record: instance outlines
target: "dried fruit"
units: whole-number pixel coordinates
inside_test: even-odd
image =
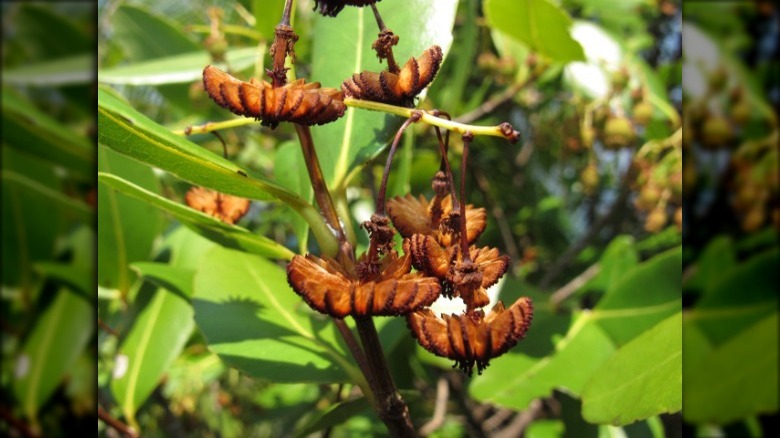
[[[185,196],[185,202],[192,208],[205,213],[229,224],[234,224],[247,213],[251,202],[247,199],[221,193],[208,189],[200,187],[194,187],[189,190]]]
[[[728,121],[723,116],[711,116],[706,119],[702,127],[701,134],[701,145],[710,149],[716,149],[727,146],[731,140],[733,135],[732,129]]]
[[[351,78],[343,82],[342,87],[345,96],[354,98],[410,107],[414,106],[414,99],[422,90],[428,86],[437,74],[443,58],[443,51],[439,46],[435,45],[425,50],[419,58],[410,58],[397,74],[389,71],[383,71],[379,73],[366,71],[354,74]]]
[[[314,310],[338,318],[349,316],[392,316],[403,315],[430,305],[438,298],[441,288],[437,279],[426,276],[421,272],[410,273],[411,266],[408,254],[400,257],[393,250],[382,259],[379,273],[365,278],[348,272],[336,261],[327,257],[319,258],[312,255],[295,255],[287,267],[288,281],[294,291],[304,299]]]
[[[430,235],[434,236],[441,245],[446,247],[457,244],[453,227],[457,230],[457,222],[454,218],[459,217],[459,212],[452,210],[452,197],[448,195],[442,198],[437,196],[428,201],[421,194],[417,199],[408,193],[405,197],[395,197],[387,202],[387,210],[395,227],[404,238],[408,238],[415,234]],[[476,208],[472,205],[466,205],[467,243],[473,243],[485,229],[487,221],[487,216],[484,208]]]
[[[262,121],[265,126],[276,127],[280,121],[284,121],[307,125],[319,125],[331,122],[344,115],[346,107],[343,101],[343,94],[340,90],[329,88],[320,88],[320,82],[307,83],[301,79],[276,88],[266,81],[259,81],[253,78],[248,82],[243,82],[210,65],[203,70],[203,83],[208,94],[218,105],[229,110],[235,114],[255,118]]]
[[[479,375],[488,366],[490,360],[504,353],[514,346],[524,337],[533,317],[533,305],[530,298],[522,297],[506,310],[501,302],[497,303],[487,315],[480,311],[469,312],[463,315],[443,315],[440,319],[429,309],[421,310],[407,315],[408,325],[419,344],[427,350],[439,356],[448,358],[456,361],[455,365],[470,376],[476,364]]]

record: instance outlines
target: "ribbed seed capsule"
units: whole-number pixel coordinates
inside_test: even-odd
[[[419,272],[409,274],[411,267],[408,256],[399,257],[393,252],[386,261],[380,274],[371,280],[361,281],[348,274],[335,260],[326,258],[322,259],[311,255],[302,256],[296,255],[288,265],[287,270],[289,284],[311,307],[319,312],[338,318],[349,316],[391,316],[404,315],[429,305],[438,298],[441,288],[438,281]]]
[[[397,75],[386,70],[379,73],[366,71],[354,74],[351,78],[343,82],[342,87],[345,96],[354,98],[410,107],[414,106],[414,98],[426,87],[431,83],[437,73],[443,58],[443,51],[439,46],[435,45],[426,50],[419,58],[410,58]]]
[[[471,376],[475,364],[479,374],[489,365],[489,360],[501,355],[517,344],[524,336],[532,321],[533,313],[533,304],[529,297],[521,297],[509,309],[505,309],[502,302],[497,303],[486,317],[482,311],[471,312],[461,315],[443,315],[440,319],[428,308],[407,315],[407,323],[413,334],[423,348],[441,357],[445,357],[456,361],[455,365]]]
[[[429,202],[421,194],[417,199],[408,193],[405,197],[396,197],[387,201],[387,211],[395,227],[404,238],[409,238],[414,234],[433,235],[441,245],[447,247],[458,243],[453,233],[444,232],[439,228],[442,222],[447,222],[452,211],[452,199],[450,194],[439,200],[436,196]],[[477,208],[470,204],[466,206],[467,239],[468,243],[473,243],[486,228],[487,217],[485,208]]]
[[[320,88],[320,82],[306,83],[302,78],[274,89],[271,84],[265,81],[259,81],[253,78],[248,82],[241,81],[212,66],[207,66],[203,72],[203,81],[205,90],[218,105],[229,110],[235,114],[260,119],[265,126],[276,127],[278,123],[284,121],[307,125],[319,125],[331,122],[343,116],[346,108],[343,101],[343,93],[339,90],[331,88]]]

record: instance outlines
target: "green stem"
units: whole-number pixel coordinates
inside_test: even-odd
[[[501,137],[505,138],[513,142],[518,139],[519,134],[510,127],[507,123],[495,126],[478,126],[465,124],[437,117],[427,112],[415,109],[391,105],[383,103],[349,98],[344,98],[345,106],[383,112],[407,118],[411,117],[413,113],[418,112],[422,113],[420,121],[438,127],[462,134],[469,132],[476,136],[483,135]]]

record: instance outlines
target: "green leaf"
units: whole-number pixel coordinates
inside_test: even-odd
[[[170,20],[152,13],[143,7],[128,5],[121,5],[113,15],[113,31],[112,40],[122,47],[126,58],[132,61],[139,61],[165,57],[176,54],[180,54],[202,50],[201,46],[192,39],[183,33],[178,25]]]
[[[80,294],[87,299],[92,299],[94,289],[94,285],[91,280],[92,276],[92,271],[90,270],[63,263],[51,262],[39,262],[34,265],[34,269],[43,276],[49,279],[54,280],[68,287],[75,292]]]
[[[49,60],[31,64],[26,64],[3,71],[3,83],[37,86],[57,86],[89,83],[94,79],[93,65],[95,56],[91,53],[87,53],[54,60]]]
[[[684,369],[685,380],[684,385],[683,416],[686,421],[694,423],[704,423],[727,424],[737,420],[760,414],[778,412],[778,347],[778,315],[775,307],[775,313],[761,319],[724,343],[713,349],[692,367]]]
[[[62,213],[63,217],[71,217],[83,223],[91,222],[94,214],[93,210],[86,202],[67,196],[61,192],[55,190],[19,172],[10,170],[9,171],[3,170],[0,174],[3,183],[18,188],[18,192],[24,196],[36,196],[47,200],[50,208],[55,207]]]
[[[577,396],[591,376],[616,351],[613,342],[594,320],[593,313],[584,313],[577,318],[564,339],[557,343],[555,353],[540,359],[523,354],[508,354],[492,360],[489,368],[480,376],[474,379],[469,387],[470,394],[476,399],[519,410],[526,409],[534,399],[551,395],[553,390],[557,388]],[[529,338],[536,328],[534,322],[528,332]]]
[[[381,71],[387,65],[378,63],[375,52],[370,48],[378,32],[371,9],[347,7],[339,13],[338,19],[316,16],[313,34],[317,36],[313,41],[311,78],[315,79],[325,87],[340,87],[341,83],[353,74],[366,70]],[[403,119],[377,112],[348,108],[345,116],[335,122],[311,129],[328,187],[337,192],[341,191],[359,166],[377,155],[390,141],[394,131],[401,125]],[[453,0],[421,0],[395,7],[389,4],[377,4],[384,22],[397,35],[402,35],[400,42],[394,49],[395,59],[402,65],[412,56],[419,57],[425,49],[435,44],[440,45],[446,57],[453,39],[451,34],[457,3]]]
[[[294,255],[292,251],[270,239],[253,233],[241,227],[225,223],[211,216],[153,193],[114,175],[98,172],[98,181],[124,194],[143,201],[173,215],[184,225],[205,237],[224,246],[237,249],[264,256],[288,260]]]
[[[267,41],[271,41],[274,37],[274,31],[275,27],[279,22],[284,8],[285,0],[252,0],[252,9],[255,19],[255,28]]]
[[[4,184],[2,186],[2,262],[0,266],[2,273],[2,284],[8,286],[19,286],[24,294],[31,293],[35,280],[32,272],[32,264],[38,261],[53,260],[55,241],[60,230],[61,218],[58,214],[52,215],[52,204],[49,198],[36,191],[31,191],[19,184]],[[13,174],[23,175],[48,192],[59,193],[60,187],[51,165],[32,156],[27,156],[14,149],[3,147],[2,152],[3,175]]]
[[[716,290],[718,284],[723,281],[724,276],[730,272],[736,263],[736,253],[733,240],[727,236],[718,236],[711,240],[704,249],[697,259],[693,273],[685,282],[684,287],[691,289],[697,289],[701,292],[708,293]]]
[[[603,298],[594,309],[594,316],[602,327],[618,345],[622,345],[667,317],[680,310],[682,306],[680,288],[682,273],[682,248],[678,247],[654,257],[629,271],[608,288]]]
[[[317,412],[314,417],[305,425],[297,430],[295,436],[298,437],[305,437],[316,432],[336,426],[343,423],[353,417],[370,410],[370,405],[364,397],[360,397],[355,399],[334,404],[327,409],[321,412]]]
[[[161,288],[178,295],[188,301],[192,296],[194,271],[189,269],[181,268],[164,263],[154,262],[136,262],[131,265],[134,270],[143,278]]]
[[[512,0],[487,0],[484,5],[486,17],[491,27],[495,28],[525,44],[532,50],[559,62],[584,61],[585,57],[582,47],[570,34],[571,19],[560,7],[547,0],[530,0],[519,2]]]
[[[41,314],[16,359],[14,367],[13,392],[25,416],[35,424],[38,411],[46,402],[58,386],[87,344],[94,331],[94,309],[89,301],[65,288],[60,288],[53,300]]]
[[[149,61],[135,63],[102,70],[98,71],[98,81],[111,84],[146,85],[156,85],[178,83],[187,83],[201,80],[204,67],[213,62],[207,52],[199,51],[159,58]],[[233,70],[242,70],[253,65],[258,55],[258,47],[229,50],[225,55],[228,63]],[[222,69],[226,69],[226,63],[213,64]]]
[[[274,158],[274,176],[276,181],[309,202],[313,199],[313,190],[311,185],[301,149],[297,142],[289,141],[279,146]],[[308,234],[309,228],[307,223],[298,215],[293,214],[290,218],[290,224],[298,240],[299,253],[303,253],[307,252],[308,244]]]
[[[57,165],[65,167],[76,177],[85,180],[93,175],[94,167],[94,150],[87,138],[69,129],[53,118],[26,101],[17,93],[4,85],[2,95],[2,135],[4,144]]]
[[[606,248],[599,261],[599,274],[582,289],[590,288],[601,290],[606,290],[611,285],[615,283],[625,274],[631,270],[638,262],[638,255],[634,245],[634,239],[630,236],[625,235],[615,237]]]
[[[623,346],[597,370],[582,391],[583,417],[589,422],[605,424],[624,425],[662,413],[671,413],[679,411],[682,407],[682,312],[678,312],[635,338]]]
[[[163,374],[182,350],[194,327],[192,307],[185,297],[158,287],[151,298],[139,311],[129,331],[120,346],[115,359],[112,380],[110,385],[112,393],[128,421],[134,422],[136,412],[158,384]],[[178,271],[173,271],[169,277],[184,276]],[[159,276],[164,268],[159,268],[154,272]],[[177,282],[177,286],[186,286],[186,282]]]
[[[689,319],[700,327],[713,344],[718,345],[752,324],[757,320],[777,311],[777,285],[775,281],[777,268],[780,264],[780,249],[772,248],[756,255],[729,270],[721,276],[721,281],[712,284],[713,290],[705,292],[704,296],[696,303],[696,307],[688,314]]]
[[[297,195],[279,185],[250,172],[180,136],[176,135],[137,111],[118,98],[115,93],[101,87],[98,93],[98,141],[116,151],[169,172],[196,185],[213,189],[223,193],[253,199],[265,200],[276,198],[286,203],[302,215],[312,228],[324,253],[335,253],[336,247],[335,239],[316,209]]]
[[[337,333],[331,319],[314,313],[288,285],[285,271],[277,265],[256,256],[215,246],[205,257],[195,276],[195,294],[193,300],[196,321],[211,350],[216,353],[228,364],[252,376],[282,383],[309,382],[325,383],[357,381],[359,373],[347,358],[343,346],[337,342]]]
[[[119,289],[124,296],[128,293],[135,278],[129,269],[129,264],[135,261],[145,260],[150,256],[154,240],[161,230],[162,222],[159,213],[147,203],[124,195],[99,184],[98,189],[98,221],[101,225],[98,230],[98,286]],[[103,146],[98,146],[99,170],[112,173],[130,179],[149,190],[159,191],[159,182],[149,167],[130,159]]]

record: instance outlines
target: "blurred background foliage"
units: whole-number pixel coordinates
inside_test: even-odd
[[[534,298],[537,314],[526,339],[471,380],[416,345],[398,318],[378,321],[389,366],[419,428],[434,436],[763,436],[777,420],[777,231],[780,227],[777,135],[778,9],[773,3],[573,0],[462,0],[436,3],[434,32],[401,33],[400,60],[429,38],[451,45],[440,74],[418,106],[446,110],[458,121],[488,126],[508,121],[523,134],[518,145],[478,136],[470,153],[469,202],[488,209],[489,224],[481,242],[511,255],[511,274],[493,290],[506,303],[524,295]],[[134,425],[145,436],[342,436],[387,434],[337,361],[345,353],[325,321],[305,311],[280,276],[290,254],[319,250],[306,222],[290,206],[257,188],[248,214],[233,228],[179,207],[192,184],[233,191],[242,180],[206,173],[205,168],[243,169],[257,181],[271,181],[311,201],[292,128],[283,124],[273,131],[255,124],[220,131],[227,150],[214,135],[166,136],[167,132],[233,117],[207,98],[199,78],[203,65],[223,61],[238,78],[262,77],[273,28],[280,18],[282,0],[164,2],[98,1],[97,10],[84,4],[3,4],[3,85],[3,305],[2,430],[12,433],[84,430],[96,405],[101,407],[100,436],[117,436],[122,423]],[[355,165],[333,179],[343,183],[337,198],[361,246],[368,241],[357,225],[371,212],[390,135],[401,119],[367,114],[355,126],[377,126],[378,135],[353,140]],[[348,7],[336,20],[315,15],[312,1],[298,0],[294,25],[298,34],[296,75],[339,87],[339,68],[350,72],[355,42],[329,43],[327,38],[358,15]],[[431,128],[417,124],[407,134],[391,175],[391,194],[430,194],[430,178],[438,168],[437,145]],[[323,162],[339,152],[330,138],[344,133],[344,119],[313,130]],[[252,291],[267,288],[294,309],[284,319],[253,301]],[[384,0],[378,4],[390,29],[400,29],[413,13]],[[155,152],[167,146],[194,154],[186,170]],[[319,336],[312,341],[284,334],[290,318]],[[96,34],[98,90],[91,81]],[[365,42],[374,38],[373,21],[366,20]],[[96,98],[100,109],[98,130],[92,115]],[[365,66],[379,69],[370,51]],[[459,157],[460,142],[453,137],[452,150]]]

